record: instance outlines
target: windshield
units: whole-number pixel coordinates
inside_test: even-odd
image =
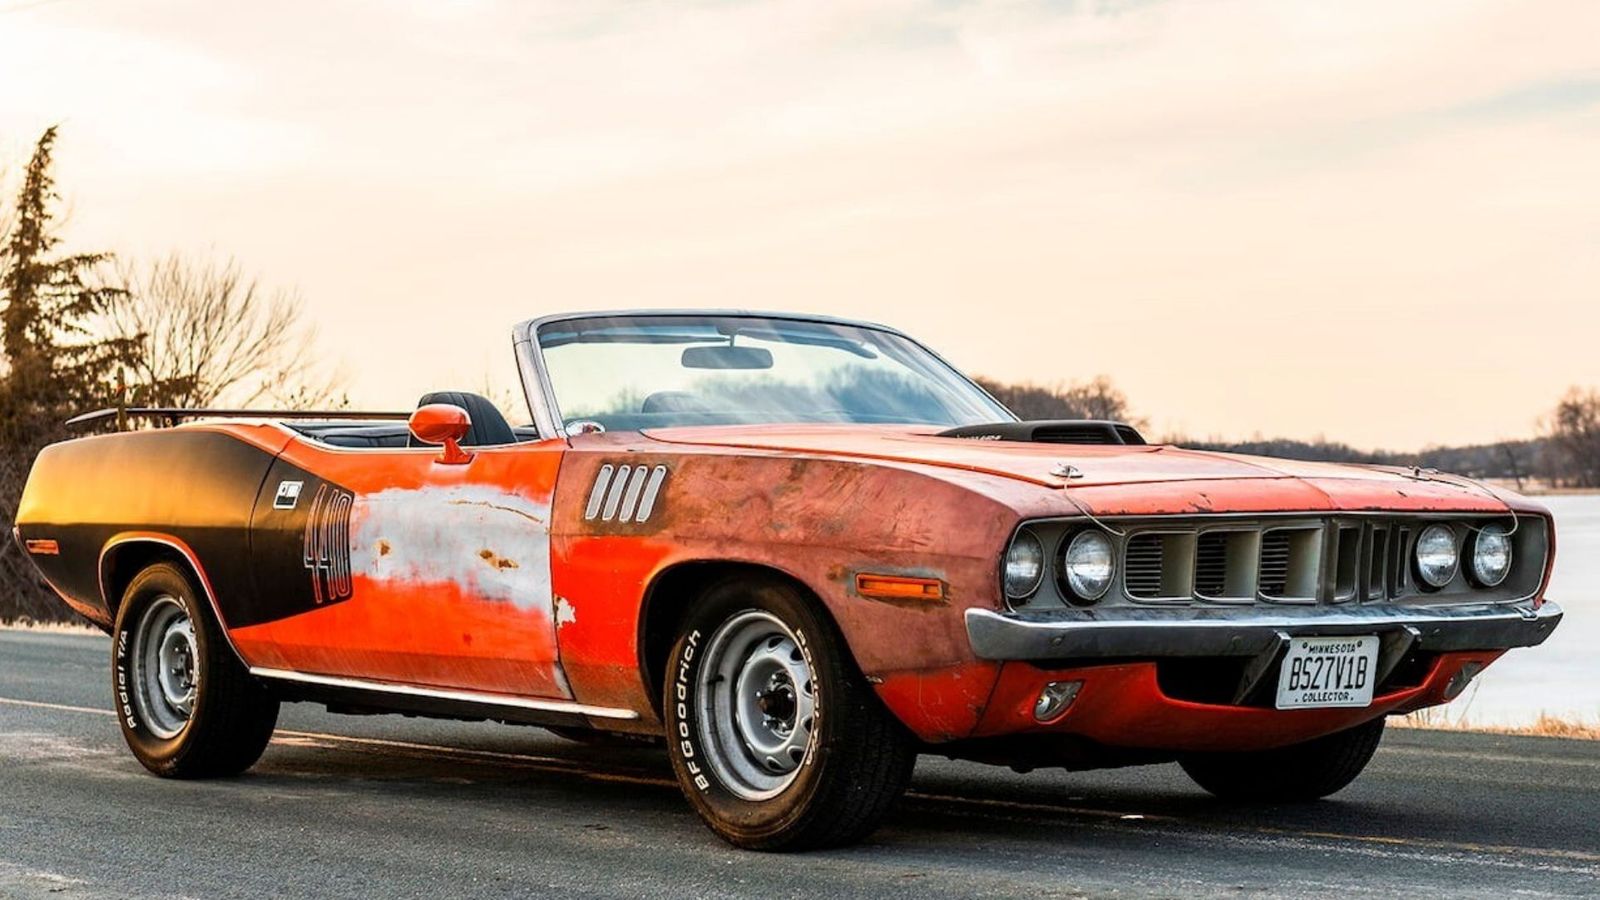
[[[1012,420],[1014,416],[920,345],[891,333],[861,326],[754,316],[602,316],[548,322],[538,329],[537,340],[564,424],[594,422],[611,431],[687,425],[824,422],[925,424],[949,427]]]

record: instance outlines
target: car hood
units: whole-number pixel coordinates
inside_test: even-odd
[[[690,446],[721,447],[927,465],[1008,478],[1055,490],[1068,489],[1089,499],[1097,512],[1131,512],[1110,498],[1120,492],[1103,490],[1123,486],[1122,495],[1165,496],[1173,509],[1208,510],[1215,507],[1210,497],[1275,496],[1270,507],[1323,510],[1430,509],[1505,511],[1509,495],[1455,476],[1421,475],[1408,469],[1298,461],[1184,449],[1173,445],[1094,445],[1048,444],[940,437],[925,428],[897,426],[718,426],[659,429],[645,432],[654,441]],[[1248,482],[1275,482],[1270,487]]]

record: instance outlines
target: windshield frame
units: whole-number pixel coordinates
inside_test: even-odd
[[[856,328],[880,332],[902,340],[928,355],[929,359],[992,403],[1007,418],[996,421],[1019,421],[1015,415],[975,381],[923,343],[896,329],[874,323],[820,315],[749,310],[693,309],[637,309],[633,310],[573,312],[554,314],[525,321],[515,327],[513,339],[524,392],[534,423],[543,439],[569,437],[539,339],[539,332],[548,325],[587,319],[640,318],[644,319],[721,317],[776,321],[794,321]]]

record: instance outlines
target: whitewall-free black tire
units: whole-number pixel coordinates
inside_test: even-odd
[[[735,578],[714,585],[694,603],[681,625],[664,677],[664,716],[669,754],[680,785],[699,816],[715,833],[736,846],[759,850],[799,850],[842,845],[860,841],[876,828],[908,784],[917,754],[912,736],[886,710],[855,667],[833,623],[808,596],[789,584],[774,580]]]
[[[112,668],[114,700],[121,730],[133,754],[148,770],[163,777],[196,778],[236,775],[258,761],[275,728],[280,703],[240,663],[187,572],[170,562],[149,565],[132,579],[122,597],[112,635]]]

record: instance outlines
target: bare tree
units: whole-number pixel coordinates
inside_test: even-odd
[[[1499,449],[1503,456],[1506,469],[1510,477],[1514,479],[1517,491],[1522,492],[1528,468],[1522,459],[1521,451],[1525,445],[1507,441],[1498,445]]]
[[[978,383],[1004,405],[1025,420],[1064,419],[1092,419],[1125,421],[1139,426],[1143,423],[1132,418],[1127,398],[1113,383],[1108,376],[1100,375],[1086,382],[1046,387],[1029,383],[1008,384],[980,377]]]
[[[117,274],[129,295],[110,312],[113,332],[138,339],[139,347],[130,388],[129,402],[160,406],[198,407],[221,404],[244,406],[267,404],[301,409],[340,404],[340,377],[326,374],[315,355],[316,330],[304,320],[302,302],[293,292],[267,288],[256,278],[246,275],[236,261],[217,262],[174,254],[141,266],[122,266]]]
[[[1574,386],[1567,392],[1551,415],[1547,425],[1551,445],[1564,464],[1561,469],[1575,487],[1600,487],[1600,391],[1592,388],[1585,389]]]
[[[519,392],[492,378],[490,373],[485,371],[479,393],[494,404],[509,422],[526,422],[529,418],[526,400]]]

